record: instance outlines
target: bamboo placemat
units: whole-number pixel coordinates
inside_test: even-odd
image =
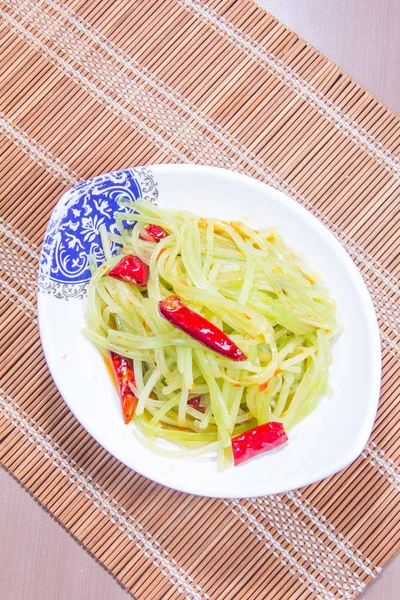
[[[1,346],[0,453],[3,464],[139,600],[196,599],[283,600],[355,598],[399,548],[400,449],[398,392],[400,343],[399,284],[399,232],[400,120],[334,64],[249,0],[119,0],[39,1],[9,0],[3,4],[1,32],[1,223]],[[203,499],[171,491],[147,480],[118,463],[85,432],[70,413],[51,380],[41,350],[36,319],[36,283],[39,249],[49,215],[60,195],[75,182],[110,170],[161,162],[193,162],[214,165],[248,173],[290,194],[317,216],[335,233],[359,268],[372,295],[380,324],[383,359],[382,397],[374,431],[362,456],[350,467],[332,478],[295,492],[248,501]]]

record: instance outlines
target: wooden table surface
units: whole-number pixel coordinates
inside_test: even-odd
[[[48,514],[29,495],[8,473],[0,468],[0,599],[8,600],[126,600],[129,596],[109,574]],[[400,114],[400,0],[293,0],[258,0],[260,4],[337,63],[393,110]],[[394,600],[400,597],[400,554],[390,563],[376,581],[371,584],[362,596],[362,600]]]

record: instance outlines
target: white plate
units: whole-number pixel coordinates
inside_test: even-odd
[[[292,199],[257,180],[225,170],[207,167],[179,165],[162,165],[149,168],[130,169],[100,176],[78,185],[65,193],[58,203],[49,222],[42,251],[38,295],[40,332],[48,365],[61,394],[76,417],[93,437],[112,454],[128,466],[149,478],[172,488],[200,495],[220,497],[248,497],[279,493],[312,483],[339,471],[356,459],[366,444],[372,428],[378,404],[380,383],[380,348],[378,328],[372,302],[358,271],[340,244],[322,224]],[[162,207],[189,209],[202,216],[244,220],[253,227],[278,226],[287,243],[302,251],[312,267],[322,274],[337,303],[338,318],[345,328],[334,347],[329,380],[334,396],[323,398],[315,411],[289,433],[291,439],[285,446],[222,473],[217,472],[215,457],[180,459],[161,457],[146,449],[134,437],[130,427],[124,425],[118,397],[100,354],[81,333],[84,323],[85,288],[88,279],[87,252],[101,253],[97,228],[102,221],[111,226],[117,198],[121,193],[133,198],[143,196],[155,201]]]

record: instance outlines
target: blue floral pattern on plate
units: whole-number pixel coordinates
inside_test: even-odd
[[[64,194],[53,211],[46,231],[41,254],[38,285],[40,291],[51,294],[58,298],[66,299],[83,297],[90,277],[88,257],[92,253],[99,262],[105,260],[101,245],[99,231],[100,225],[105,225],[108,231],[115,232],[114,215],[116,211],[127,210],[119,203],[123,200],[136,200],[143,197],[154,202],[158,195],[157,186],[150,169],[143,167],[122,170],[98,176],[78,184]],[[117,245],[111,242],[111,251],[115,250]]]

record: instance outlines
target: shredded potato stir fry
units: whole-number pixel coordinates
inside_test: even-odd
[[[133,379],[130,385],[132,395],[137,398],[133,419],[142,442],[153,449],[168,455],[196,455],[213,450],[217,452],[219,469],[232,463],[232,438],[260,425],[275,421],[288,429],[306,417],[327,391],[328,368],[331,361],[331,344],[338,331],[335,315],[335,304],[321,280],[285,242],[275,229],[256,231],[242,223],[200,218],[188,212],[162,209],[144,200],[129,204],[130,212],[116,213],[117,234],[101,233],[107,261],[99,267],[91,258],[92,276],[88,290],[85,333],[108,358],[110,351],[132,360]],[[240,360],[233,360],[216,352],[167,320],[160,312],[160,302],[171,296],[178,297],[183,305],[221,330],[246,355]],[[110,272],[127,254],[137,257],[146,265],[147,285],[137,285],[108,276]],[[149,224],[158,226],[166,234],[157,239],[145,235]],[[161,448],[155,439],[161,437],[181,447]],[[111,257],[109,246],[110,240],[121,245],[118,254]]]

